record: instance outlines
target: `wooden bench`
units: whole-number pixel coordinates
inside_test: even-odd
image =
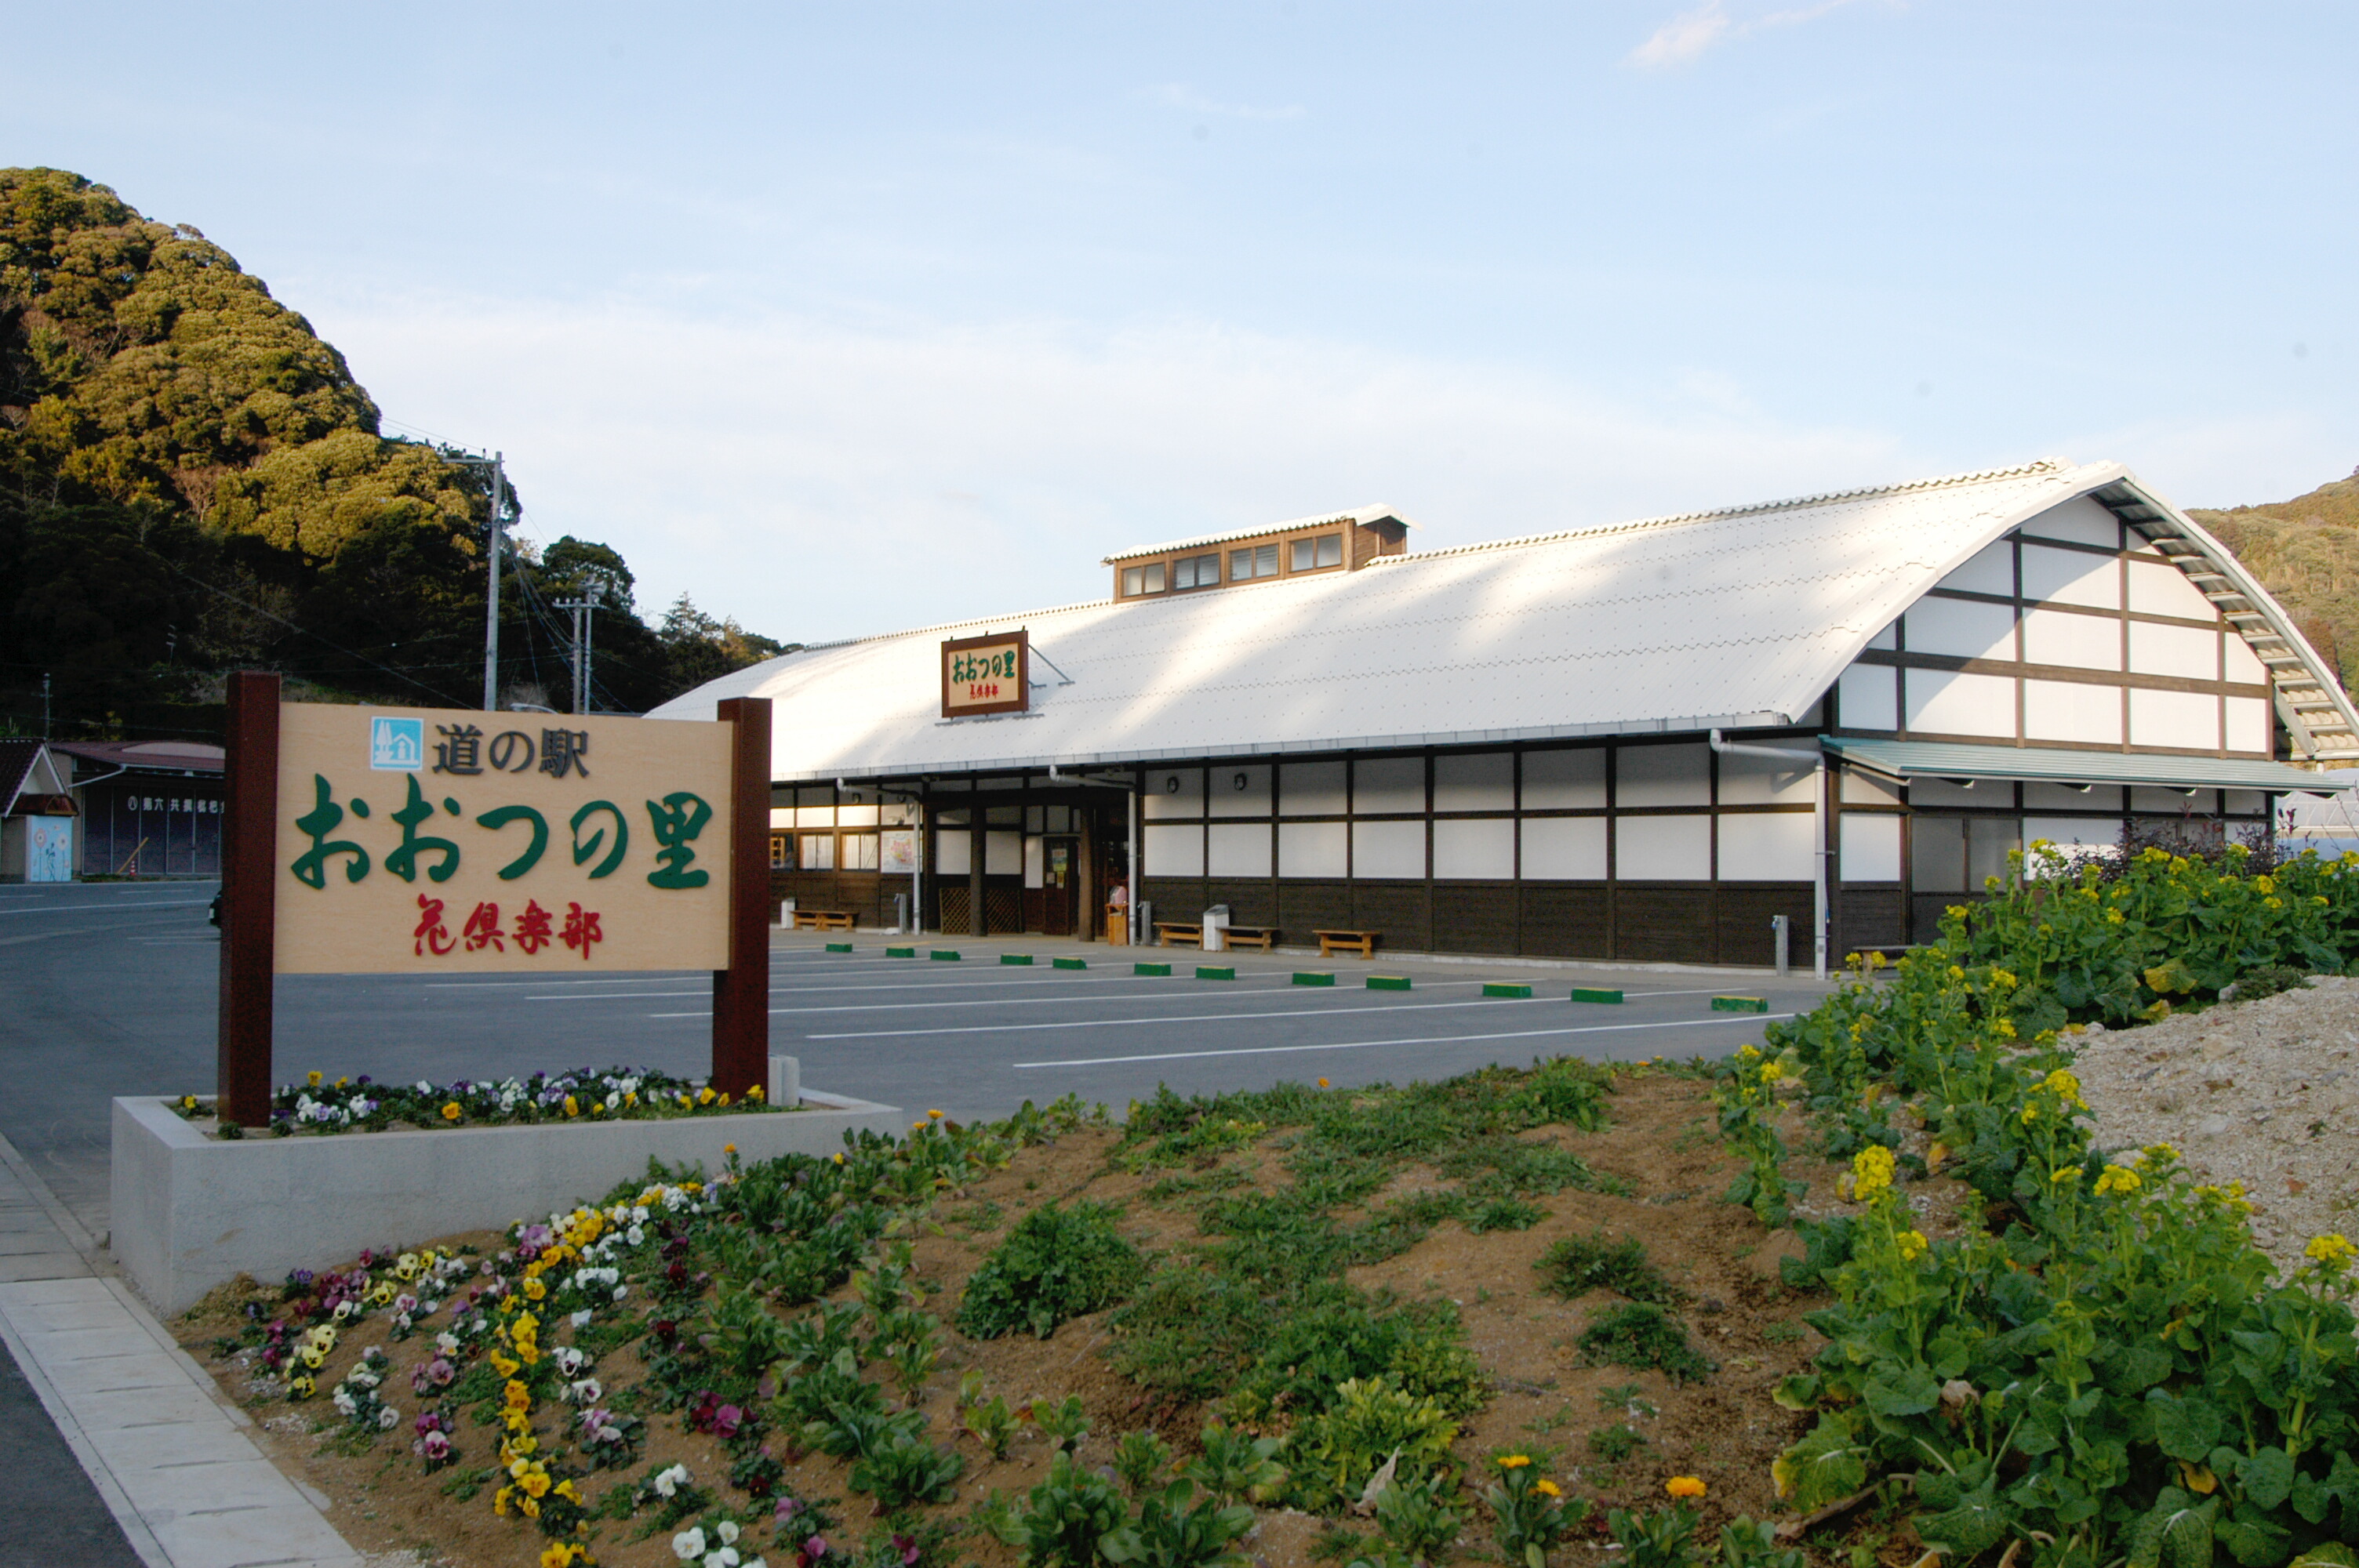
[[[834,931],[850,932],[854,930],[854,912],[798,908],[791,912],[792,929],[813,929],[824,932]]]
[[[1186,946],[1201,947],[1201,928],[1200,923],[1154,922],[1159,945],[1168,946]]]
[[[1362,930],[1318,930],[1313,933],[1320,939],[1321,957],[1330,957],[1342,951],[1355,952],[1364,958],[1373,958],[1375,946],[1381,936],[1381,932]]]
[[[1276,928],[1232,925],[1226,929],[1224,940],[1229,947],[1252,947],[1266,952],[1271,951],[1277,934]]]

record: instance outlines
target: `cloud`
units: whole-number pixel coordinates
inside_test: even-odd
[[[638,574],[642,611],[659,611],[678,593],[772,635],[815,641],[1094,598],[1107,591],[1100,557],[1114,548],[1382,501],[1419,520],[1419,549],[1906,477],[1945,466],[1856,429],[1796,427],[1759,414],[1728,379],[1703,373],[1647,398],[1612,398],[1531,369],[1392,353],[1349,341],[1258,334],[1201,322],[1163,322],[1098,333],[1060,323],[857,325],[787,314],[711,319],[631,297],[589,303],[349,295],[308,309],[391,416],[505,452],[527,509],[527,536],[573,535],[614,545]]]
[[[1703,5],[1674,16],[1629,54],[1624,63],[1644,69],[1666,69],[1687,64],[1716,46],[1767,30],[1811,22],[1852,4],[1854,0],[1820,0],[1819,4],[1769,12],[1746,19],[1734,19],[1727,13],[1723,0],[1707,0]]]
[[[1308,118],[1308,109],[1299,104],[1267,107],[1218,102],[1204,96],[1185,83],[1165,83],[1146,90],[1150,101],[1195,114],[1246,121],[1280,121]]]

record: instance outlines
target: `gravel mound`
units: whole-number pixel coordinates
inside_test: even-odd
[[[2245,1184],[2255,1240],[2288,1271],[2299,1262],[2306,1242],[2318,1233],[2359,1231],[2359,980],[2321,976],[2310,988],[2125,1030],[2093,1028],[2079,1039],[2078,1072],[2101,1149],[2116,1150],[2169,1142],[2203,1182]]]

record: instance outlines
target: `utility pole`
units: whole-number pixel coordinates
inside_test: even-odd
[[[51,675],[45,672],[42,681],[42,699],[43,705],[42,737],[45,741],[51,738]]]
[[[497,711],[497,677],[500,571],[503,546],[506,501],[504,480],[504,452],[484,457],[444,447],[439,452],[445,461],[489,470],[489,499],[487,538],[487,599],[483,707],[485,711]]]
[[[589,712],[591,696],[591,648],[595,600],[592,597],[556,600],[553,608],[571,611],[572,619],[572,690],[571,711],[576,714]]]

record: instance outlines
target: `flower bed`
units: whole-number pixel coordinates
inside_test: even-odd
[[[1769,1504],[1768,1463],[1799,1429],[1740,1413],[1807,1361],[1798,1307],[1750,1256],[1749,1219],[1712,1201],[1733,1170],[1701,1122],[1706,1083],[1658,1068],[1614,1076],[1571,1061],[1397,1089],[1157,1098],[1115,1130],[1069,1104],[984,1128],[930,1116],[901,1139],[858,1138],[836,1157],[729,1162],[706,1184],[676,1171],[527,1226],[402,1254],[212,1301],[183,1327],[292,1466],[337,1498],[365,1496],[386,1533],[363,1548],[426,1541],[459,1568],[591,1555],[609,1568],[849,1563],[866,1568],[1290,1564],[1359,1557],[1382,1565],[1487,1550],[1581,1562],[1611,1534],[1664,1568],[1708,1526],[1735,1530],[1734,1568],[1793,1568],[1767,1530],[1737,1516]],[[1646,1281],[1647,1333],[1583,1334],[1627,1314],[1621,1293],[1549,1265],[1570,1238],[1644,1238],[1615,1278]],[[326,1324],[336,1339],[298,1388],[282,1350]]]
[[[1742,1053],[1722,1093],[1723,1124],[1752,1165],[1735,1195],[1774,1223],[1795,1197],[1774,1123],[1781,1100],[1805,1108],[1828,1152],[1850,1157],[1846,1214],[1797,1224],[1808,1251],[1788,1266],[1790,1282],[1828,1286],[1836,1301],[1810,1320],[1831,1343],[1777,1399],[1817,1422],[1777,1463],[1779,1492],[1802,1509],[1875,1493],[1911,1513],[1915,1538],[1957,1563],[1991,1552],[2039,1568],[2210,1564],[2217,1553],[2262,1568],[2310,1552],[2343,1563],[2359,1531],[2359,1350],[2348,1302],[2354,1247],[2338,1233],[2312,1239],[2304,1264],[2283,1281],[2250,1237],[2243,1192],[2192,1181],[2168,1143],[2114,1152],[2094,1146],[2071,1057],[2081,1022],[2130,1023],[2213,1002],[2241,975],[2288,963],[2340,970],[2359,952],[2359,861],[2303,860],[2262,871],[2234,849],[2209,862],[2151,850],[2116,865],[2055,866],[2027,874],[2022,861],[1980,909],[1950,911],[1940,944],[1907,957],[1876,984],[1876,962],[1815,1011],[1769,1031],[1769,1054]],[[1971,1191],[1970,1221],[1930,1238],[1919,1210],[1932,1187],[1955,1183]]]
[[[448,1085],[376,1083],[367,1075],[325,1083],[322,1072],[311,1071],[305,1084],[284,1086],[273,1094],[268,1130],[275,1136],[325,1135],[352,1131],[431,1130],[473,1127],[652,1119],[797,1108],[790,1103],[770,1106],[764,1087],[756,1085],[737,1101],[700,1080],[674,1076],[648,1067],[587,1069],[487,1082],[462,1080]],[[169,1104],[184,1119],[207,1124],[216,1136],[234,1139],[249,1135],[237,1123],[218,1123],[212,1098],[185,1094]]]

